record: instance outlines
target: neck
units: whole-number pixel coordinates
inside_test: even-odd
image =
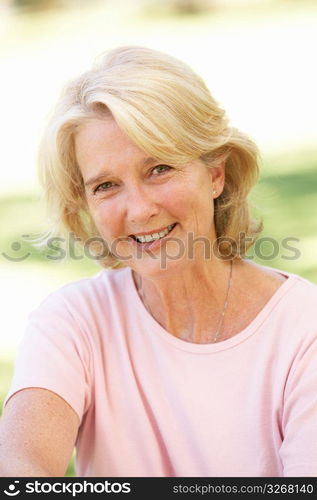
[[[158,278],[151,278],[134,273],[134,277],[139,294],[145,306],[156,321],[160,323],[163,328],[175,336],[186,341],[196,343],[207,343],[224,340],[223,336],[219,330],[219,326],[224,327],[226,317],[221,318],[225,308],[232,261],[223,261],[216,259],[212,261],[206,261],[200,266],[196,264],[187,267],[183,270],[170,276],[165,276]],[[225,320],[220,326],[221,319]],[[227,301],[230,302],[230,295]]]

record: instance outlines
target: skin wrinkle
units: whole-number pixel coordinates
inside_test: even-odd
[[[183,165],[159,175],[153,175],[153,167],[146,169],[141,167],[147,154],[136,146],[120,129],[113,119],[91,119],[81,127],[75,139],[76,156],[84,181],[99,174],[106,167],[114,174],[106,178],[116,184],[106,192],[93,193],[95,186],[86,190],[88,207],[98,230],[109,246],[119,238],[123,239],[118,246],[121,255],[134,255],[124,263],[132,268],[136,286],[142,286],[142,294],[155,320],[171,334],[184,340],[196,343],[210,343],[218,326],[227,290],[230,262],[218,258],[214,255],[205,260],[200,243],[195,244],[195,258],[190,260],[184,256],[176,260],[168,260],[166,269],[162,269],[159,259],[153,259],[143,253],[141,259],[137,259],[133,245],[127,237],[131,234],[150,231],[177,222],[173,234],[185,244],[188,233],[192,231],[194,238],[206,237],[213,243],[216,239],[214,220],[213,188],[220,195],[223,189],[225,177],[225,164],[211,168],[199,160]],[[233,264],[232,285],[229,295],[228,308],[226,312],[219,341],[238,333],[250,323],[281,284],[281,279],[278,274],[266,270],[243,259],[235,259]],[[173,241],[167,239],[165,243],[166,252],[173,248]]]
[[[181,286],[184,291],[184,295],[180,301],[173,301],[173,310],[170,316],[165,312],[169,307],[173,297],[166,298],[161,291],[159,298],[153,297],[154,308],[151,309],[155,318],[167,331],[171,332],[185,340],[199,343],[205,339],[209,339],[211,331],[211,325],[218,326],[219,320],[219,313],[223,308],[227,284],[225,283],[223,291],[219,285],[215,293],[212,293],[203,276],[201,280],[197,279],[199,275],[200,270],[198,269],[197,273],[193,273],[194,279],[188,286],[184,277],[180,277]],[[207,312],[207,319],[208,327],[200,326],[199,319],[195,321],[195,312],[200,308]],[[196,227],[200,227],[197,213],[194,211],[192,206],[188,207],[194,214]],[[155,313],[159,301],[163,304],[163,308],[161,307],[159,312]],[[199,304],[192,298],[196,296],[202,296],[203,300],[199,298]],[[188,324],[184,327],[184,318],[188,317]],[[213,230],[211,222],[209,231]],[[210,306],[214,303],[213,307]]]
[[[216,329],[219,322],[219,311],[223,310],[224,300],[227,282],[222,290],[219,285],[214,295],[211,292],[210,287],[201,279],[196,275],[191,287],[184,278],[181,278],[181,283],[184,289],[184,293],[181,299],[174,300],[172,295],[165,296],[161,294],[158,301],[155,295],[152,302],[156,305],[159,301],[164,305],[158,310],[158,314],[155,314],[156,309],[153,310],[151,304],[150,306],[155,318],[166,330],[172,333],[175,331],[176,335],[187,341],[202,343],[205,339],[209,340],[211,330],[211,326]],[[165,312],[173,302],[172,312],[169,317]],[[197,316],[197,309],[202,310],[205,314],[202,313],[201,317]],[[185,317],[187,323],[183,322]],[[163,320],[159,319],[163,316]]]

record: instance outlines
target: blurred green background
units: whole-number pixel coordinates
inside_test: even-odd
[[[167,52],[188,62],[206,81],[215,97],[227,111],[232,123],[252,136],[260,146],[263,160],[261,178],[251,197],[256,214],[263,217],[265,229],[256,254],[248,252],[257,262],[299,274],[317,284],[317,266],[316,262],[317,234],[316,210],[317,202],[317,106],[316,99],[317,77],[315,63],[317,6],[315,1],[295,0],[133,0],[76,1],[72,0],[0,0],[1,109],[0,120],[1,138],[0,211],[1,228],[0,275],[1,279],[2,328],[0,336],[0,413],[3,400],[9,388],[17,346],[21,338],[28,312],[52,290],[70,281],[94,274],[100,270],[97,263],[84,256],[78,246],[75,258],[54,259],[57,253],[33,246],[32,237],[43,233],[47,228],[36,172],[36,149],[45,120],[61,88],[68,79],[88,68],[96,56],[107,49],[126,44],[143,45]],[[68,467],[67,476],[74,476],[74,455]],[[287,238],[294,238],[288,245],[296,248],[296,254],[285,247]],[[278,250],[274,249],[268,237],[278,242]]]

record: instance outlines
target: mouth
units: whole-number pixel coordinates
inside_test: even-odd
[[[152,248],[158,244],[155,244],[165,239],[174,229],[177,224],[178,223],[175,223],[168,226],[163,230],[159,232],[150,234],[142,235],[138,235],[136,236],[132,234],[128,236],[139,246],[146,249],[147,248]]]

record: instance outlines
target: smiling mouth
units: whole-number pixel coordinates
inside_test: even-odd
[[[130,237],[140,244],[149,243],[159,240],[165,237],[166,236],[173,230],[177,223],[173,223],[175,224],[168,225],[166,229],[157,233],[153,233],[149,235],[140,236],[130,235]]]

